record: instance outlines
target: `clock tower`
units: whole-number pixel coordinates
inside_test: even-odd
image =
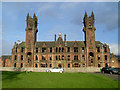
[[[35,12],[33,18],[30,16],[29,17],[29,12],[27,15],[27,19],[26,20],[27,26],[25,30],[26,32],[26,38],[25,47],[26,59],[24,60],[28,60],[26,62],[26,66],[31,67],[33,66],[33,58],[34,60],[33,56],[34,48],[36,40],[38,30],[37,27],[38,22],[37,24],[37,18],[35,14]]]
[[[91,16],[88,17],[87,14],[87,12],[85,12],[84,19],[83,18],[84,23],[83,21],[84,25],[83,31],[85,34],[85,42],[87,54],[86,58],[87,62],[86,60],[87,64],[86,62],[87,66],[91,67],[89,66],[93,67],[92,66],[94,67],[96,62],[95,59],[96,61],[95,56],[95,49],[96,51],[95,44],[95,32],[96,28],[94,26],[94,19],[95,21],[94,17],[94,13],[92,12]]]

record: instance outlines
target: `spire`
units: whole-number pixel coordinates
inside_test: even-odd
[[[87,12],[85,10],[85,14],[84,17],[87,17]]]
[[[29,13],[27,13],[27,21],[29,18]]]
[[[34,12],[33,18],[37,16],[35,14]]]
[[[94,14],[92,10],[91,17],[95,18],[94,17]]]

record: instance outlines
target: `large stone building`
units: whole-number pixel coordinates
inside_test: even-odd
[[[66,33],[63,40],[61,33],[59,33],[58,39],[56,35],[54,37],[54,41],[36,41],[37,33],[38,32],[37,25],[38,23],[36,15],[34,14],[33,18],[27,14],[27,16],[26,23],[27,23],[25,31],[26,31],[26,38],[25,42],[21,42],[20,44],[15,43],[15,44],[12,50],[11,63],[9,66],[12,67],[33,67],[37,68],[48,67],[61,67],[66,68],[85,67],[104,67],[111,66],[110,51],[110,49],[108,45],[106,44],[104,44],[99,41],[95,41],[95,31],[96,29],[94,25],[94,20],[95,22],[93,11],[91,15],[91,16],[88,17],[86,11],[83,20],[84,26],[83,31],[85,35],[85,41],[67,41],[66,37]]]

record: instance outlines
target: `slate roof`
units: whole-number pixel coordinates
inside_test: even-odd
[[[4,55],[0,57],[0,59],[4,60],[9,59],[11,60],[11,55]]]
[[[56,47],[58,44],[55,43],[55,41],[40,41],[36,43],[36,47],[42,47],[43,43],[44,45],[45,43],[46,47]],[[66,45],[68,47],[73,47],[75,43],[80,47],[83,47],[81,46],[85,47],[85,41],[66,41]],[[17,48],[21,48],[21,47],[25,48],[25,42],[20,43],[18,46],[17,44]],[[96,46],[98,46],[105,45],[99,41],[95,41]],[[15,44],[14,47],[12,48],[15,48]],[[65,43],[63,43],[64,44],[65,46]],[[64,41],[63,40],[63,42],[64,42]]]

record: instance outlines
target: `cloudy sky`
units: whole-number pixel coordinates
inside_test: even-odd
[[[111,50],[112,53],[113,51],[116,55],[118,52],[118,3],[116,2],[90,2],[43,2],[15,2],[17,3],[11,2],[3,2],[2,5],[2,38],[0,38],[1,41],[2,39],[2,55],[9,55],[11,54],[11,50],[14,44],[14,42],[18,40],[25,41],[25,37],[26,31],[25,33],[26,23],[26,16],[28,12],[32,17],[35,12],[38,18],[38,26],[37,41],[53,41],[54,39],[54,34],[57,34],[58,37],[59,32],[61,32],[63,37],[65,33],[67,35],[67,39],[68,41],[72,41],[76,40],[79,41],[83,41],[84,39],[84,34],[82,30],[83,28],[83,19],[85,11],[86,9],[88,16],[92,14],[90,13],[93,11],[95,15],[95,28],[96,26],[95,37],[96,41],[101,41],[102,43],[106,43],[105,42],[110,46]]]

